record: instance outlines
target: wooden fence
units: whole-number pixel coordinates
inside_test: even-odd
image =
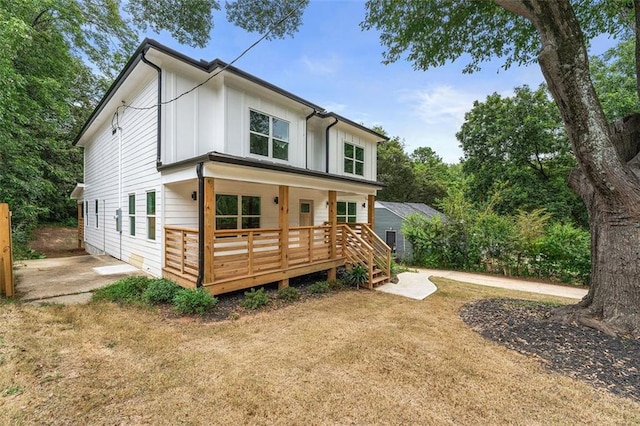
[[[7,297],[12,297],[14,293],[13,261],[12,256],[11,233],[11,215],[8,204],[0,203],[0,294]]]

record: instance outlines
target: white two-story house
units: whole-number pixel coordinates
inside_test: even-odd
[[[151,40],[144,40],[80,131],[73,144],[84,148],[84,183],[78,185],[71,196],[79,200],[83,243],[89,254],[105,253],[143,269],[154,276],[164,276],[188,287],[203,287],[213,294],[217,294],[277,281],[284,287],[292,277],[327,269],[329,279],[334,279],[337,266],[360,263],[369,269],[369,286],[389,279],[389,248],[372,232],[375,194],[382,185],[376,181],[376,148],[386,137],[216,59],[210,62],[195,60]]]

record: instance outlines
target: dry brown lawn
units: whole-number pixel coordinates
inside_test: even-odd
[[[595,389],[585,383],[546,370],[538,359],[524,356],[482,339],[462,322],[457,311],[467,301],[483,297],[507,296],[552,300],[548,298],[437,279],[440,291],[421,302],[372,291],[344,292],[223,323],[204,323],[197,320],[166,320],[152,309],[124,308],[105,303],[66,307],[56,306],[35,307],[9,303],[0,304],[0,424],[420,424],[424,425],[469,424],[640,424],[640,404]]]

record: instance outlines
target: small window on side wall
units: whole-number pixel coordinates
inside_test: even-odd
[[[156,195],[155,191],[149,191],[146,195],[146,202],[147,224],[147,238],[150,240],[156,240]]]
[[[135,226],[135,194],[129,194],[128,199],[129,227],[131,236],[135,236],[136,231]]]

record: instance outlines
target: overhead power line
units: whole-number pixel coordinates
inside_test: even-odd
[[[264,33],[264,34],[230,62],[200,83],[174,97],[174,98],[161,102],[160,105],[165,105],[174,102],[205,84],[235,63],[272,33],[274,29],[280,25],[297,11],[305,2],[305,0],[300,0],[292,10],[279,20],[269,27],[268,31]],[[138,107],[126,104],[125,104],[117,108],[127,108],[137,110],[150,110],[158,107],[158,103],[147,107]]]

